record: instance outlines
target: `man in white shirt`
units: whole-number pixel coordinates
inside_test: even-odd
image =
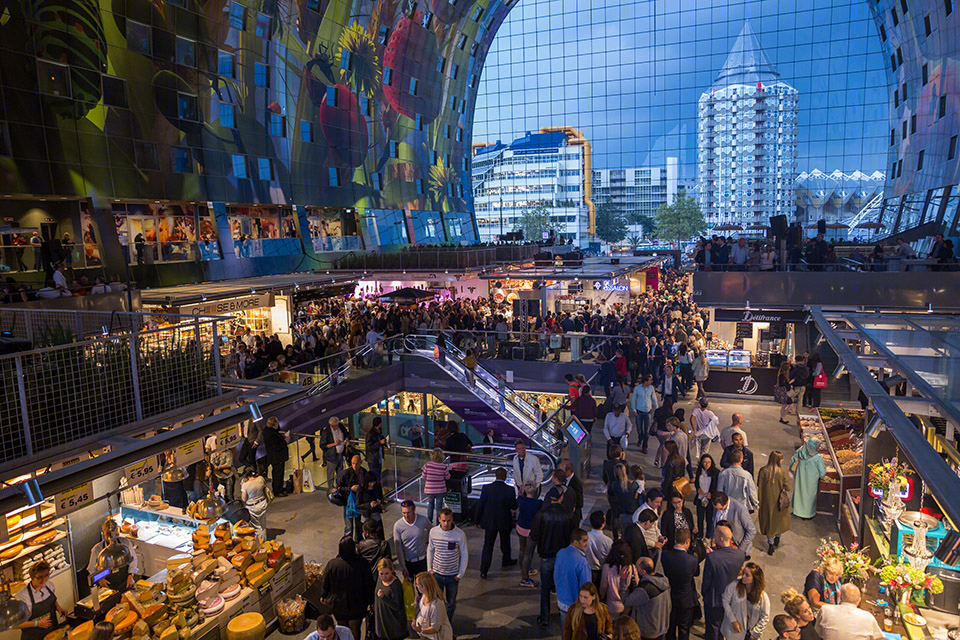
[[[515,443],[516,455],[513,460],[513,473],[515,488],[518,494],[522,491],[524,486],[529,483],[537,487],[537,495],[539,495],[540,489],[543,479],[541,464],[539,460],[536,456],[527,454],[525,443],[519,441]]]
[[[629,423],[629,419],[627,415],[623,410],[623,405],[614,405],[613,411],[606,414],[604,422],[603,434],[608,441],[613,440],[619,443],[625,451],[628,445]]]
[[[66,292],[69,292],[69,286],[66,279],[64,271],[65,271],[65,266],[61,263],[57,268],[53,275],[54,284],[59,289]]]
[[[841,603],[837,605],[826,604],[822,607],[815,622],[815,630],[823,640],[883,640],[885,636],[874,616],[868,612],[859,608],[861,596],[859,588],[850,582],[841,586]]]
[[[593,576],[594,583],[598,583],[602,566],[608,555],[612,546],[613,540],[603,532],[606,522],[604,512],[600,510],[595,510],[590,515],[591,530],[587,532],[587,546],[585,554]]]
[[[747,436],[742,427],[742,423],[743,419],[741,414],[737,413],[733,413],[731,417],[731,425],[722,430],[720,437],[721,446],[725,449],[727,447],[732,443],[732,438],[734,433],[739,433],[743,435],[743,446],[749,446]]]
[[[719,419],[708,407],[709,403],[705,396],[699,399],[699,407],[691,412],[690,424],[694,432],[689,442],[689,454],[691,463],[695,468],[701,456],[709,452],[710,443],[719,439],[720,434],[718,429]]]
[[[736,500],[745,506],[751,514],[756,510],[759,504],[757,486],[751,474],[742,468],[743,456],[743,451],[734,449],[730,454],[731,466],[719,473],[717,491],[725,493],[732,499]]]
[[[664,498],[664,492],[658,487],[653,487],[648,490],[645,495],[645,500],[632,515],[632,522],[637,523],[641,513],[645,510],[650,510],[659,515]],[[659,520],[653,522],[651,527],[643,530],[643,534],[648,546],[653,545],[659,538],[661,534],[660,529]]]

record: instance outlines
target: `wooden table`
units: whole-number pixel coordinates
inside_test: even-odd
[[[884,629],[883,623],[885,616],[883,612],[884,608],[875,604],[878,598],[890,602],[890,597],[879,592],[879,578],[874,577],[869,579],[862,591],[862,596],[860,608],[870,612],[875,616],[880,627]],[[911,640],[926,640],[934,638],[927,628],[908,624],[902,622],[902,615],[911,611],[919,615],[923,615],[916,606],[899,604],[898,608],[901,614],[899,622],[894,616],[894,625],[889,633],[897,634],[902,638],[907,638]],[[887,604],[892,609],[893,605]]]

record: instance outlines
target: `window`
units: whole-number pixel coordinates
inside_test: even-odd
[[[906,139],[907,137],[907,123],[905,120],[902,124],[902,139]]]
[[[360,111],[368,117],[372,117],[373,113],[373,108],[374,104],[369,97],[362,93],[359,99],[359,105]]]
[[[945,13],[948,17],[952,12],[952,0],[944,0]]]
[[[465,33],[461,33],[458,39],[457,47],[461,50],[465,48],[468,37]]]
[[[180,147],[171,147],[171,155],[172,171],[179,173],[192,173],[192,167],[190,150],[188,148]]]
[[[446,66],[446,58],[441,56],[438,61],[438,63],[436,69],[438,73],[444,73]]]
[[[917,167],[918,171],[923,169],[924,151],[925,150],[920,150],[918,154]]]
[[[887,37],[885,27],[882,23],[879,27],[880,36],[882,41],[886,41]]]
[[[389,150],[389,156],[392,158],[399,158],[399,143],[391,139],[388,146]]]
[[[151,49],[151,31],[150,26],[128,19],[126,21],[126,36],[127,44],[129,49],[146,55],[150,55]]]
[[[925,85],[927,84],[929,79],[928,72],[928,64],[924,64],[922,67],[922,84]]]
[[[235,105],[224,103],[219,103],[219,121],[221,126],[229,128],[233,128],[236,126],[235,121]]]
[[[479,48],[479,43],[478,41],[474,41],[471,45],[470,51],[470,55],[475,57]]]
[[[319,11],[319,0],[307,0],[306,5],[308,9],[317,12]]]
[[[465,172],[469,170],[469,161],[467,157],[462,157],[461,160],[461,170]]]
[[[8,156],[12,155],[11,148],[8,124],[5,122],[0,122],[0,156]]]
[[[929,14],[924,17],[925,35],[929,37],[932,32],[931,23]]]
[[[411,78],[409,85],[409,91],[410,95],[416,96],[417,92],[418,80],[415,78]]]
[[[425,29],[430,29],[432,25],[434,14],[429,11],[424,11],[421,21],[421,26]]]
[[[382,178],[382,174],[375,172],[371,174],[371,185],[373,190],[377,191],[381,191],[383,187]]]
[[[339,168],[333,167],[328,168],[328,180],[329,186],[336,187],[340,187],[340,172]]]
[[[341,53],[340,68],[343,70],[348,70],[352,69],[352,53],[347,49],[343,49]]]
[[[461,114],[465,114],[466,108],[466,99],[462,99],[460,100],[459,113]]]
[[[390,33],[390,29],[385,26],[381,26],[379,30],[378,37],[380,44],[386,45],[389,38]]]
[[[234,154],[231,156],[232,170],[234,177],[241,178],[247,178],[247,172],[245,156],[238,154]]]
[[[105,105],[124,108],[128,108],[127,89],[126,81],[120,78],[104,75],[102,77],[102,89],[103,101]]]
[[[948,160],[952,160],[955,158],[957,149],[958,138],[957,134],[951,137],[948,150]]]
[[[906,15],[908,11],[908,7],[907,0],[900,0],[900,1],[902,12],[905,16]]]
[[[938,115],[938,119],[945,117],[946,113],[947,100],[947,96],[945,94],[940,96],[939,101]]]
[[[457,79],[459,69],[459,65],[455,63],[451,64],[450,74],[450,78],[455,80],[456,79]]]
[[[261,63],[254,63],[254,78],[256,86],[265,87],[269,87],[269,66]]]
[[[422,195],[425,193],[424,182],[423,178],[418,178],[415,180],[416,190],[418,195]]]
[[[917,118],[916,114],[912,114],[914,115],[911,115],[910,126],[910,131],[911,135],[916,133],[917,125]]]
[[[235,71],[235,58],[233,54],[229,52],[220,50],[218,53],[218,74],[224,77],[233,78]]]
[[[258,160],[258,174],[260,180],[269,181],[273,180],[273,167],[272,160],[269,158],[260,157]]]
[[[893,24],[895,27],[898,26],[899,22],[899,17],[895,6],[891,8],[891,12]]]
[[[262,38],[269,38],[271,34],[271,23],[269,15],[257,12],[256,29],[256,36]]]
[[[328,86],[326,92],[326,102],[328,106],[334,107],[338,107],[338,97],[337,90],[335,86]]]
[[[893,94],[895,108],[899,106],[899,91],[895,90]]]
[[[179,64],[193,67],[196,63],[196,45],[195,41],[180,37],[176,38],[176,62]]]
[[[415,128],[419,131],[424,131],[424,123],[422,115],[416,113],[415,118]]]
[[[902,169],[903,161],[904,160],[900,159],[897,164],[897,178],[901,177],[902,173]]]
[[[278,137],[286,137],[285,118],[283,115],[270,112],[269,123],[270,135]]]
[[[191,120],[195,121],[199,120],[197,105],[197,97],[192,95],[179,93],[177,95],[177,105],[179,118],[186,120]]]
[[[906,83],[902,83],[901,94],[901,101],[902,101],[906,102],[907,98],[907,87]]]
[[[448,139],[451,137],[451,126],[448,122],[448,124],[444,124],[444,137]]]
[[[313,142],[313,131],[312,122],[303,120],[300,123],[300,139],[305,142]]]
[[[891,68],[893,72],[896,72],[897,66],[896,58],[895,54],[891,54],[890,59],[891,64]]]
[[[450,109],[454,111],[458,110],[457,109],[457,97],[452,95],[451,97],[450,95]]]
[[[477,6],[472,16],[472,20],[478,22],[482,16],[484,11],[483,7]]]
[[[245,27],[245,7],[237,2],[230,1],[228,4],[228,23],[231,28],[243,30]]]
[[[155,145],[154,144],[141,141],[134,141],[135,159],[136,165],[140,168],[146,170],[158,170]]]
[[[392,69],[388,67],[384,67],[383,74],[383,79],[382,84],[386,86],[392,86]]]
[[[897,63],[898,66],[903,64],[903,62],[902,47],[898,47],[896,51]]]
[[[463,141],[463,129],[459,128],[456,129],[456,133],[455,137],[456,141],[461,142]]]

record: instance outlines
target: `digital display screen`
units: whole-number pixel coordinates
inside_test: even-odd
[[[577,423],[573,422],[567,426],[566,430],[568,433],[574,440],[578,444],[580,444],[586,436],[586,433]]]

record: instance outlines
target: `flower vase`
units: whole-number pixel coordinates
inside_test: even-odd
[[[883,523],[888,529],[894,521],[905,511],[905,505],[903,501],[899,496],[901,491],[901,486],[899,478],[895,477],[891,479],[888,487],[884,493],[882,500],[878,502],[879,507],[883,517]]]

